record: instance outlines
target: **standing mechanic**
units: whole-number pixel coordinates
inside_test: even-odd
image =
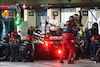
[[[33,26],[29,26],[31,27],[28,29],[28,35],[32,36],[33,35],[33,31],[35,31],[34,27]]]
[[[53,15],[53,19],[51,19],[49,25],[50,23],[50,31],[51,35],[56,36],[57,35],[56,32],[58,28],[59,24],[58,20],[57,20],[55,15]]]
[[[60,63],[64,63],[63,60],[64,51],[66,51],[67,55],[66,53],[67,56],[69,52],[68,63],[69,64],[74,64],[72,60],[71,62],[71,58],[73,57],[73,52],[74,54],[75,50],[73,42],[74,41],[73,37],[73,33],[76,33],[75,29],[72,27],[72,22],[71,21],[67,21],[66,23],[66,27],[63,32],[62,35],[62,51],[60,59]]]

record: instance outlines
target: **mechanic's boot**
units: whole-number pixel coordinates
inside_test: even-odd
[[[96,61],[96,58],[95,57],[91,57],[91,61]]]
[[[63,63],[65,63],[61,60],[58,62]]]
[[[22,58],[22,62],[26,62],[28,61],[24,58]]]
[[[12,58],[10,58],[10,62],[14,62],[14,59]]]
[[[68,61],[68,64],[76,64],[72,61]]]

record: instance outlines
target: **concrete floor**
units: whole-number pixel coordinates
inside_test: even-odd
[[[67,64],[67,60],[64,60],[65,63],[63,64],[59,63],[59,60],[38,60],[34,62],[28,62],[24,63],[20,62],[0,62],[0,67],[100,67],[100,63],[94,63],[93,61],[85,60],[81,60],[75,61],[75,64]]]

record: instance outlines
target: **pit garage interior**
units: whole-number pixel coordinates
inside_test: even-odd
[[[0,67],[100,67],[100,1],[98,0],[0,0]],[[67,53],[70,54],[70,52],[69,48],[64,48],[66,49],[68,49],[63,52],[64,53],[63,58],[64,63],[60,63],[60,60],[63,48],[62,42],[65,40],[69,41],[68,40],[70,39],[64,39],[63,41],[63,31],[68,28],[67,25],[68,25],[67,22],[71,22],[74,25],[72,26],[75,30],[72,41],[71,39],[70,41],[73,43],[75,51],[73,54],[73,56],[71,59],[75,64],[71,63],[73,64],[68,63],[68,61],[69,57],[67,57]],[[54,15],[57,22],[54,26],[55,27],[57,27],[56,33],[52,35],[51,32],[51,27],[53,24],[51,26],[51,21],[54,17]],[[52,24],[54,22],[53,20]],[[55,25],[59,24],[58,25],[58,26]]]

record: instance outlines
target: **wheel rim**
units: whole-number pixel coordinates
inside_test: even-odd
[[[0,54],[1,52],[0,57],[4,57],[6,54],[6,49],[2,47],[1,49],[0,47]]]

